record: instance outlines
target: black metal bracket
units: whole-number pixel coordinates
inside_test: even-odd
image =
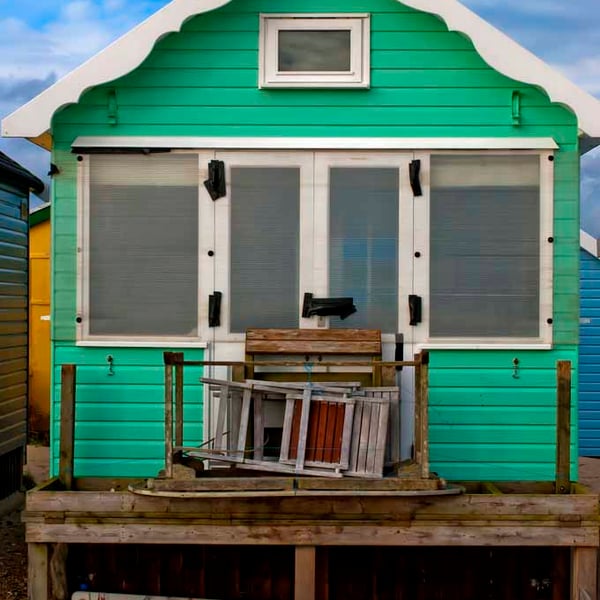
[[[208,179],[204,181],[204,185],[213,201],[226,196],[226,186],[225,165],[223,161],[213,160],[209,162],[208,171]]]
[[[422,190],[420,179],[421,167],[421,160],[412,160],[409,166],[409,170],[410,182],[414,197],[420,197],[423,195]]]
[[[422,322],[422,297],[415,295],[409,295],[409,304],[410,322],[410,326],[415,326]]]
[[[400,362],[404,361],[404,334],[400,333],[395,335],[395,361]],[[397,366],[395,371],[402,371],[403,367],[401,366]]]
[[[222,292],[215,291],[212,295],[209,296],[209,327],[213,328],[216,327],[220,327],[221,323],[220,321],[222,298]]]
[[[353,298],[330,298],[314,299],[313,294],[305,292],[302,313],[302,318],[309,318],[313,316],[338,316],[343,320],[357,311]]]

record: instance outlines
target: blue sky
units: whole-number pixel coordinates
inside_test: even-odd
[[[167,0],[0,0],[0,112],[0,116],[5,116],[120,35],[167,3]],[[467,5],[577,83],[600,98],[600,0],[463,0]],[[583,160],[582,219],[584,228],[600,238],[600,151],[594,151]],[[0,140],[0,148],[43,178],[48,170],[49,155],[24,140]]]

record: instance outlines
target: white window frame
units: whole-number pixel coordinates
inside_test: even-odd
[[[370,14],[346,14],[260,14],[259,64],[259,88],[368,88],[370,84]],[[284,72],[279,70],[279,33],[283,30],[349,30],[351,34],[351,66],[349,71],[331,72],[314,71],[310,72]]]
[[[317,153],[315,160],[314,187],[315,216],[314,235],[315,278],[313,292],[316,297],[329,297],[329,259],[330,185],[330,169],[335,168],[393,168],[398,169],[399,176],[398,221],[398,254],[397,258],[398,274],[398,301],[397,330],[409,324],[409,313],[407,299],[412,289],[414,263],[412,258],[413,250],[413,194],[409,183],[408,166],[413,154],[408,152],[332,152],[328,153]],[[407,327],[404,333],[404,343],[412,343],[412,327]],[[382,338],[383,342],[395,342],[395,333],[383,333]],[[324,318],[320,327],[329,327],[329,318]],[[311,319],[315,328],[317,320]],[[351,318],[347,326],[352,327]]]
[[[77,313],[76,336],[78,346],[118,347],[161,347],[180,348],[189,347],[202,348],[206,347],[206,338],[203,339],[203,324],[208,307],[203,306],[203,300],[207,295],[206,284],[202,280],[202,251],[205,244],[203,240],[203,217],[205,213],[202,202],[204,186],[200,183],[208,177],[208,164],[214,153],[198,151],[173,151],[173,153],[197,155],[199,162],[198,177],[199,201],[198,220],[199,242],[198,246],[200,254],[198,258],[199,288],[197,324],[197,334],[193,336],[164,336],[154,335],[142,336],[120,335],[90,335],[90,183],[90,165],[94,155],[81,155],[78,160],[77,227],[78,234],[77,247]]]
[[[211,329],[211,335],[216,342],[244,342],[245,333],[235,333],[230,331],[231,313],[231,271],[230,266],[231,244],[231,169],[237,167],[255,167],[274,168],[283,167],[298,168],[300,172],[300,180],[299,267],[298,328],[311,328],[317,326],[314,319],[303,319],[301,315],[303,294],[313,287],[313,271],[314,251],[312,242],[314,223],[313,184],[313,152],[229,152],[225,151],[215,153],[215,159],[225,161],[226,175],[227,195],[214,203],[215,243],[215,289],[223,293],[220,327]]]
[[[216,157],[226,160],[228,187],[231,181],[230,170],[234,165],[263,166],[301,166],[300,279],[299,284],[300,308],[304,291],[328,295],[328,222],[329,216],[328,169],[332,166],[400,166],[400,220],[399,269],[410,267],[406,280],[399,278],[399,301],[398,330],[405,334],[405,343],[414,342],[415,352],[421,348],[472,349],[548,349],[553,345],[553,324],[547,320],[553,318],[553,267],[554,245],[547,240],[553,236],[554,151],[548,148],[520,150],[498,149],[439,150],[429,149],[413,152],[393,150],[374,152],[368,145],[365,149],[325,151],[319,148],[291,149],[267,152],[261,148],[241,152],[221,141],[221,150],[173,150],[179,153],[192,153],[198,157],[199,205],[199,246],[198,335],[193,337],[127,336],[91,336],[89,330],[89,234],[90,156],[84,154],[78,164],[77,318],[77,344],[82,346],[181,347],[206,347],[208,342],[242,342],[245,335],[229,333],[229,238],[230,218],[229,186],[226,198],[213,202],[201,183],[208,177],[208,163]],[[540,162],[540,298],[539,336],[531,338],[502,337],[490,338],[434,338],[429,335],[429,244],[430,158],[432,154],[495,155],[538,155]],[[208,328],[208,297],[215,289],[223,292],[222,323],[220,328]],[[407,169],[410,159],[420,159],[423,196],[413,198],[408,179]],[[408,293],[417,294],[423,298],[423,322],[413,328],[408,325]],[[327,319],[303,319],[299,316],[299,328],[315,328],[327,326]],[[407,202],[412,202],[412,224],[407,217]],[[209,256],[210,249],[216,253],[214,258]],[[413,257],[416,252],[422,253],[420,258]]]
[[[553,238],[554,198],[554,153],[549,151],[432,151],[425,153],[414,154],[422,163],[421,179],[424,197],[415,199],[414,221],[415,241],[415,252],[420,252],[421,256],[415,264],[414,277],[414,294],[422,297],[422,322],[414,328],[414,340],[419,349],[431,348],[454,349],[523,348],[550,349],[553,343],[553,267],[554,245],[548,238]],[[430,316],[429,300],[430,296],[430,193],[431,171],[430,156],[443,154],[480,156],[525,155],[538,155],[540,162],[540,246],[539,250],[540,270],[539,293],[539,335],[534,337],[432,337],[429,332]]]

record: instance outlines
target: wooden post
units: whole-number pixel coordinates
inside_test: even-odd
[[[184,364],[184,353],[174,353],[173,357],[175,365],[175,446],[184,446]]]
[[[311,546],[297,546],[295,550],[295,575],[294,590],[295,588],[294,600],[315,600],[316,584],[316,548]]]
[[[597,590],[598,548],[591,548],[577,547],[572,549],[572,578],[571,600],[598,600]]]
[[[60,435],[59,474],[59,478],[61,482],[66,490],[71,490],[73,485],[74,469],[75,418],[76,384],[76,365],[62,365],[61,372],[61,412]]]
[[[413,453],[413,458],[416,464],[420,465],[422,461],[421,421],[421,355],[415,354],[414,359],[416,363],[414,369],[414,430]]]
[[[232,366],[232,380],[235,382],[244,382],[245,376],[245,364],[237,364]]]
[[[557,439],[555,492],[559,494],[566,494],[570,493],[570,457],[571,435],[571,361],[558,361],[557,366]]]
[[[168,479],[173,477],[173,370],[172,353],[165,353],[164,357],[165,359],[165,475]]]
[[[28,543],[28,600],[48,600],[48,549],[46,544],[40,543]]]
[[[424,480],[429,478],[429,449],[428,426],[429,422],[428,417],[429,370],[429,353],[422,351],[420,357],[421,366],[420,369],[420,424],[421,462],[420,466],[421,476]]]
[[[68,590],[67,561],[68,557],[68,545],[63,543],[53,544],[51,555],[49,562],[49,573],[51,597],[52,600],[68,600],[69,597]]]

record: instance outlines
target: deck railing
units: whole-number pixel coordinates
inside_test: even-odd
[[[244,382],[248,373],[253,373],[266,368],[270,369],[293,368],[303,369],[314,363],[295,360],[212,361],[186,361],[183,352],[168,352],[164,354],[165,370],[165,475],[168,479],[173,476],[174,457],[183,450],[190,450],[184,444],[184,368],[189,367],[227,367],[231,375],[231,381]],[[412,461],[407,461],[416,469],[418,477],[429,479],[428,399],[429,375],[429,354],[424,351],[414,356],[412,361],[369,361],[347,360],[326,360],[317,362],[319,368],[344,369],[371,369],[374,386],[388,386],[396,384],[397,370],[407,367],[414,367],[414,449]]]

